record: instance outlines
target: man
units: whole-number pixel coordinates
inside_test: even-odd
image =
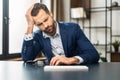
[[[80,28],[81,27],[77,24],[73,23],[67,23],[54,21],[53,18],[52,14],[44,4],[39,3],[35,3],[32,7],[30,7],[26,13],[26,18],[28,25],[26,33],[24,39],[22,50],[22,57],[25,62],[30,60],[34,60],[38,54],[38,53],[42,51],[48,60],[49,64],[52,66],[64,64],[68,65],[73,64],[85,64],[94,63],[98,62],[99,58],[98,52],[96,50],[90,42],[86,37]],[[34,32],[33,32],[34,25],[35,25],[40,29]]]

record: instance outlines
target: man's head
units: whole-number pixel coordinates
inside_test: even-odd
[[[36,26],[42,31],[48,34],[49,35],[53,36],[55,34],[56,30],[56,28],[55,23],[53,19],[52,14],[48,9],[46,6],[46,5],[39,3],[35,3],[33,8],[31,12],[31,16],[32,16]]]
[[[50,13],[47,7],[46,6],[46,5],[39,3],[35,3],[33,8],[31,12],[32,17],[33,16],[38,16],[36,15],[40,12],[38,11],[42,9],[43,10],[48,14],[50,14]]]

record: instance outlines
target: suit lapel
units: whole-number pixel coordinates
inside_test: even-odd
[[[51,39],[47,38],[43,40],[47,40],[43,42],[46,42],[44,43],[46,47],[47,53],[50,53],[48,54],[51,59],[53,56],[54,56],[52,52],[51,43],[50,45],[50,40]]]
[[[61,39],[63,47],[65,54],[66,56],[67,54],[67,36],[65,27],[60,23],[59,24],[58,22],[60,31],[61,37]]]

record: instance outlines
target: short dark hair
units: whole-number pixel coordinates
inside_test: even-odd
[[[50,13],[46,5],[44,4],[39,3],[35,3],[33,8],[31,12],[31,16],[37,16],[37,14],[38,14],[40,9],[43,9],[48,15]]]

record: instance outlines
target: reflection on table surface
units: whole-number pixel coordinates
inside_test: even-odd
[[[87,65],[89,68],[89,70],[87,71],[67,71],[57,72],[59,71],[53,72],[45,72],[43,69],[45,65],[41,65],[36,63],[32,64],[27,64],[21,61],[0,61],[0,80],[119,80],[120,78],[120,63],[102,63]]]

